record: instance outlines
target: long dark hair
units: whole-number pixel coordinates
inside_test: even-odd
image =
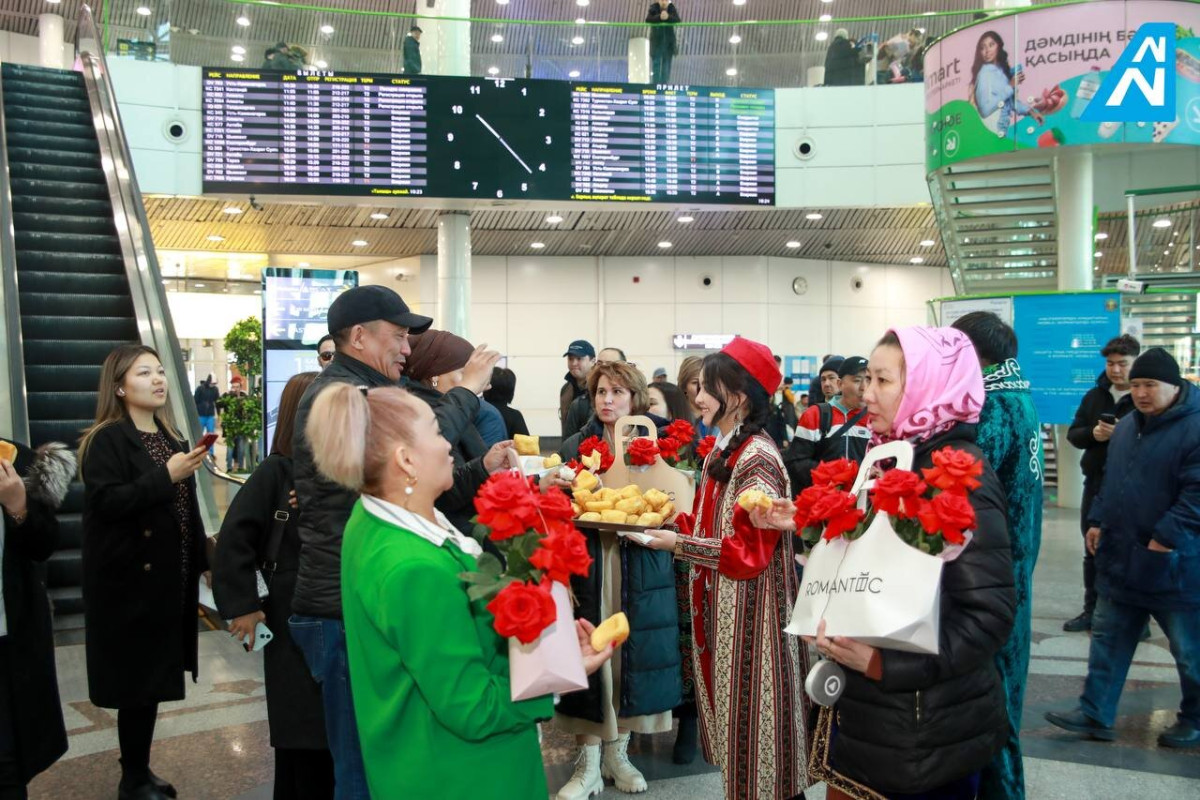
[[[1009,61],[1009,57],[1004,47],[1004,40],[995,31],[986,31],[978,40],[975,50],[975,57],[972,69],[972,84],[976,81],[978,74],[984,63],[980,50],[980,46],[986,38],[994,39],[998,47],[998,51],[995,63],[1003,72],[1007,78],[1011,79],[1013,74]]]
[[[271,452],[290,458],[292,457],[292,446],[297,409],[303,395],[319,374],[315,371],[295,374],[286,383],[280,399],[275,430],[271,446]]]
[[[726,463],[727,454],[735,452],[752,436],[762,431],[767,421],[770,407],[770,397],[764,388],[733,358],[723,353],[716,353],[705,358],[701,374],[701,379],[704,391],[719,402],[718,412],[713,419],[714,424],[723,419],[728,412],[728,397],[741,392],[747,399],[745,406],[746,413],[739,430],[719,455],[709,460],[708,475],[719,483],[728,483],[732,475],[732,470]]]
[[[662,393],[667,408],[669,420],[673,421],[681,419],[691,422],[692,418],[691,409],[686,397],[681,389],[672,383],[666,381],[648,384],[648,390],[656,389]]]

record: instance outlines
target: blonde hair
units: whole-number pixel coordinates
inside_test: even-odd
[[[410,393],[397,387],[388,387],[366,390],[362,387],[339,382],[322,389],[316,397],[306,423],[305,434],[313,452],[314,463],[320,473],[333,482],[355,491],[377,494],[397,443],[412,441],[413,403],[418,402]]]
[[[593,402],[593,410],[600,377],[608,377],[610,383],[622,386],[631,393],[631,413],[635,415],[646,414],[650,405],[650,398],[645,377],[640,370],[626,362],[597,362],[588,375],[587,383],[589,396]]]
[[[121,387],[130,368],[142,355],[151,355],[162,364],[162,360],[153,348],[138,344],[126,344],[116,348],[107,355],[102,367],[99,383],[96,415],[94,423],[84,431],[78,447],[78,462],[81,476],[88,450],[96,434],[105,427],[123,420],[128,416],[125,401],[117,395],[117,389]],[[164,430],[177,441],[184,440],[173,422],[168,405],[164,406],[154,412],[154,417]]]
[[[686,393],[688,384],[693,380],[699,378],[704,360],[702,356],[693,355],[684,359],[679,368],[678,373],[677,386]]]

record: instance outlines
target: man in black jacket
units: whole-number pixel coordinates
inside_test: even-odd
[[[560,422],[562,426],[562,436],[564,440],[579,429],[568,430],[569,410],[573,402],[582,396],[586,396],[587,377],[596,360],[596,353],[592,344],[584,339],[571,342],[564,356],[567,360],[568,372],[564,379],[564,384],[560,390]]]
[[[420,74],[422,70],[422,63],[419,40],[423,31],[420,27],[414,24],[411,28],[403,43],[403,65],[404,73],[411,75]]]
[[[369,797],[352,704],[340,592],[340,555],[344,527],[358,496],[319,476],[304,429],[316,395],[334,381],[368,387],[403,386],[402,375],[407,357],[411,352],[407,336],[427,331],[433,320],[411,312],[402,298],[388,287],[373,285],[354,288],[340,295],[330,306],[327,323],[338,347],[333,362],[323,370],[299,402],[293,445],[295,485],[299,507],[300,557],[290,630],[316,680],[321,684],[329,746],[334,759],[338,800],[365,800]],[[479,412],[477,394],[485,385],[500,354],[479,347],[463,370],[463,385],[446,393],[434,407],[442,434],[453,444]],[[503,464],[504,455],[490,453],[483,459],[489,471]]]
[[[1134,408],[1130,395],[1129,372],[1141,349],[1138,341],[1133,336],[1123,335],[1109,341],[1101,351],[1106,360],[1105,370],[1082,400],[1067,434],[1069,442],[1084,452],[1080,462],[1085,481],[1081,509],[1081,532],[1086,538],[1090,507],[1101,489],[1109,440],[1115,427],[1115,422]],[[1090,631],[1097,598],[1095,583],[1095,564],[1093,556],[1085,546],[1083,568],[1085,593],[1084,608],[1080,615],[1064,623],[1063,630],[1069,632]]]

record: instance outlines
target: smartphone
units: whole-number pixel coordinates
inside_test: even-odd
[[[203,448],[207,449],[211,447],[215,444],[218,438],[218,434],[214,433],[207,433],[198,441],[197,448]]]
[[[244,649],[248,652],[256,652],[262,650],[273,638],[273,634],[263,621],[256,624],[252,643],[243,642]]]
[[[1103,413],[1098,416],[1099,421],[1103,422],[1110,425],[1114,425],[1117,421],[1114,413]]]

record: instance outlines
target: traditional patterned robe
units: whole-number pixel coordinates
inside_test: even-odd
[[[780,454],[769,438],[757,433],[728,458],[733,467],[731,482],[720,485],[705,474],[691,515],[680,515],[676,557],[691,564],[691,616],[694,636],[693,669],[702,743],[706,759],[721,767],[725,800],[785,800],[802,792],[808,785],[804,729],[810,705],[802,687],[809,663],[800,640],[784,633],[796,597],[797,583],[791,536],[751,526],[747,512],[736,505],[738,495],[755,488],[773,497],[788,497],[789,485]],[[715,451],[709,458],[726,456]]]

